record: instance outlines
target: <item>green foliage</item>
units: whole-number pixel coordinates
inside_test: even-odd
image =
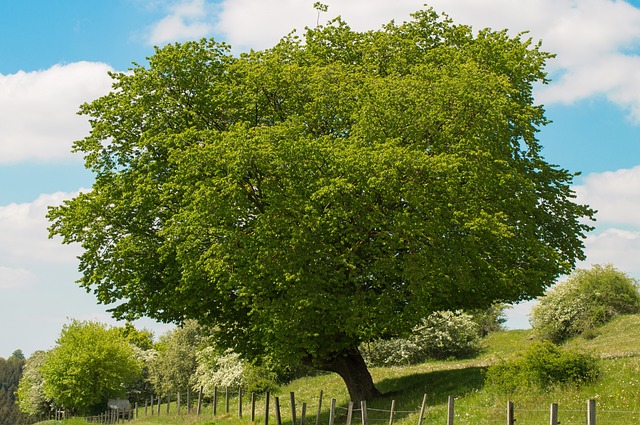
[[[62,236],[64,243],[80,243],[84,250],[80,260],[81,286],[96,293],[101,303],[118,305],[112,311],[119,319],[146,316],[179,323],[191,318],[214,327],[218,344],[251,359],[266,355],[289,364],[304,362],[325,370],[335,370],[337,358],[359,365],[357,348],[361,342],[407,333],[433,311],[484,308],[496,301],[512,302],[537,296],[560,275],[568,273],[583,256],[582,243],[593,210],[573,202],[572,173],[545,162],[535,133],[547,123],[542,107],[534,104],[532,86],[546,82],[545,61],[551,56],[529,40],[488,30],[477,33],[425,9],[400,26],[392,22],[378,31],[356,32],[339,19],[306,31],[303,40],[289,35],[271,49],[232,56],[228,46],[210,39],[158,48],[146,66],[136,65],[130,73],[113,73],[113,92],[80,108],[92,124],[91,133],[74,145],[96,177],[93,189],[50,210],[51,234]],[[366,396],[373,395],[373,384],[365,370],[357,373],[359,383]]]
[[[51,400],[45,395],[44,386],[44,380],[42,368],[50,352],[44,351],[35,351],[26,362],[24,367],[22,376],[20,380],[17,392],[18,400],[18,405],[21,411],[29,415],[36,417],[41,417],[47,415],[50,409]]]
[[[135,359],[132,345],[123,339],[120,331],[96,322],[75,320],[64,326],[55,346],[46,357],[41,367],[45,396],[54,401],[56,405],[63,406],[73,412],[80,413],[95,413],[105,407],[108,399],[124,397],[126,387],[137,379],[141,373],[141,364]]]
[[[471,315],[461,312],[438,311],[432,314],[416,327],[408,338],[396,338],[388,340],[378,340],[362,344],[360,348],[368,364],[375,366],[386,366],[415,364],[430,359],[467,358],[477,354],[479,350],[479,327]]]
[[[550,341],[532,343],[527,349],[519,353],[513,358],[489,367],[486,377],[487,385],[494,391],[510,393],[520,390],[534,389],[542,389],[559,384],[576,385],[592,381],[597,378],[599,371],[598,361],[595,357],[573,350],[563,350]]]
[[[538,336],[556,343],[561,342],[573,336],[587,332],[593,334],[594,329],[618,315],[625,314],[631,314],[640,312],[640,297],[637,281],[609,264],[604,266],[596,265],[588,270],[577,270],[565,281],[559,284],[541,298],[536,306],[532,309],[531,318],[532,326]]]

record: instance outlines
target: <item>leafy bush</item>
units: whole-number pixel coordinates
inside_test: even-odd
[[[489,368],[486,377],[487,386],[499,392],[511,393],[519,389],[527,389],[532,388],[541,389],[560,384],[572,384],[576,385],[594,380],[598,376],[599,370],[597,359],[590,355],[572,350],[565,350],[561,349],[551,342],[544,341],[533,343],[525,350],[509,360],[501,362]]]
[[[408,338],[398,338],[387,340],[377,340],[363,344],[360,349],[367,363],[372,366],[386,366],[414,364],[429,359],[463,358],[475,355],[479,349],[479,327],[471,315],[461,312],[440,311],[432,314],[416,327]]]
[[[620,314],[631,314],[640,313],[640,296],[636,281],[610,265],[601,266],[596,264],[591,270],[577,270],[566,281],[559,284],[541,298],[539,304],[534,307],[531,314],[531,325],[538,337],[558,343],[571,337],[594,329]]]

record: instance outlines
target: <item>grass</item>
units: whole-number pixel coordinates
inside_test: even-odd
[[[597,400],[598,425],[640,423],[640,315],[618,317],[587,337],[578,337],[566,343],[566,346],[590,352],[601,359],[601,375],[598,381],[581,386],[561,386],[542,391],[523,391],[508,395],[497,394],[484,387],[484,370],[500,359],[505,359],[526,347],[532,340],[532,332],[524,330],[505,331],[489,335],[483,342],[483,350],[477,358],[457,361],[437,361],[404,367],[372,368],[371,372],[377,387],[386,395],[367,404],[370,425],[388,425],[391,402],[395,400],[394,425],[417,425],[423,395],[427,394],[427,406],[423,424],[446,424],[448,396],[455,396],[455,424],[506,424],[506,403],[511,400],[515,405],[515,414],[518,425],[549,423],[550,403],[559,404],[559,419],[563,425],[586,424],[586,402],[590,399]],[[306,424],[315,425],[321,389],[323,394],[320,424],[329,424],[329,407],[332,397],[336,400],[337,410],[336,425],[345,424],[349,398],[343,383],[337,375],[327,374],[297,380],[281,388],[274,396],[279,398],[284,425],[292,425],[289,392],[295,392],[298,424],[302,403],[306,404]],[[166,416],[164,406],[160,416],[145,416],[133,421],[133,425],[250,425],[249,403],[245,400],[243,418],[239,420],[234,399],[229,413],[224,412],[223,401],[218,406],[218,414],[215,418],[209,405],[200,416],[174,415]],[[263,424],[264,398],[257,401],[257,423]],[[273,397],[269,424],[275,424]],[[357,411],[352,423],[360,423],[360,417]],[[77,422],[63,421],[63,425],[77,425]]]

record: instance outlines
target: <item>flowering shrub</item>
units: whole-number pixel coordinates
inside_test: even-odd
[[[212,394],[215,387],[236,387],[244,385],[243,374],[244,376],[246,362],[243,361],[238,354],[230,350],[220,355],[213,347],[206,347],[198,352],[196,356],[198,365],[195,372],[195,379],[196,387],[202,386],[205,393]]]
[[[385,366],[414,364],[429,359],[463,358],[475,355],[479,349],[479,328],[471,315],[462,312],[438,311],[425,318],[419,326],[415,327],[411,335],[407,338],[398,338],[387,340],[378,340],[366,343],[361,346],[361,350],[368,364],[372,366]]]
[[[557,343],[561,342],[571,337],[594,329],[618,315],[640,313],[640,296],[636,281],[610,265],[603,266],[595,265],[591,270],[578,270],[571,275],[568,280],[557,285],[538,300],[539,304],[532,309],[531,318],[532,327],[538,337]]]
[[[511,359],[489,367],[486,377],[486,385],[495,391],[511,393],[519,389],[525,389],[534,388],[541,389],[560,384],[576,385],[596,379],[599,372],[597,359],[590,355],[571,350],[563,350],[549,341],[532,343],[527,349],[519,353]]]
[[[274,391],[277,387],[276,374],[267,368],[252,364],[241,358],[239,354],[231,350],[221,353],[212,346],[204,348],[197,353],[197,367],[194,376],[195,388],[203,387],[203,391],[207,394],[213,394],[215,386],[221,388],[242,386],[248,392],[261,392]]]

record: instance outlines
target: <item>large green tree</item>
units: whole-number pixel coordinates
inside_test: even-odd
[[[189,318],[215,326],[219,344],[251,358],[265,354],[289,362],[301,362],[341,374],[355,402],[378,394],[357,347],[361,341],[403,335],[434,310],[486,308],[494,302],[513,302],[535,297],[583,256],[583,238],[593,211],[574,202],[571,172],[545,162],[535,133],[547,122],[542,107],[533,103],[532,86],[546,82],[545,61],[552,56],[526,38],[486,29],[474,34],[469,27],[456,24],[427,9],[401,25],[391,23],[376,31],[356,32],[340,19],[307,31],[302,39],[290,34],[271,49],[233,56],[227,45],[210,40],[159,47],[146,65],[136,65],[130,73],[115,73],[112,92],[80,108],[91,119],[91,134],[74,144],[96,176],[93,189],[50,211],[51,234],[82,245],[80,284],[111,307],[116,318],[148,316],[177,323]]]

